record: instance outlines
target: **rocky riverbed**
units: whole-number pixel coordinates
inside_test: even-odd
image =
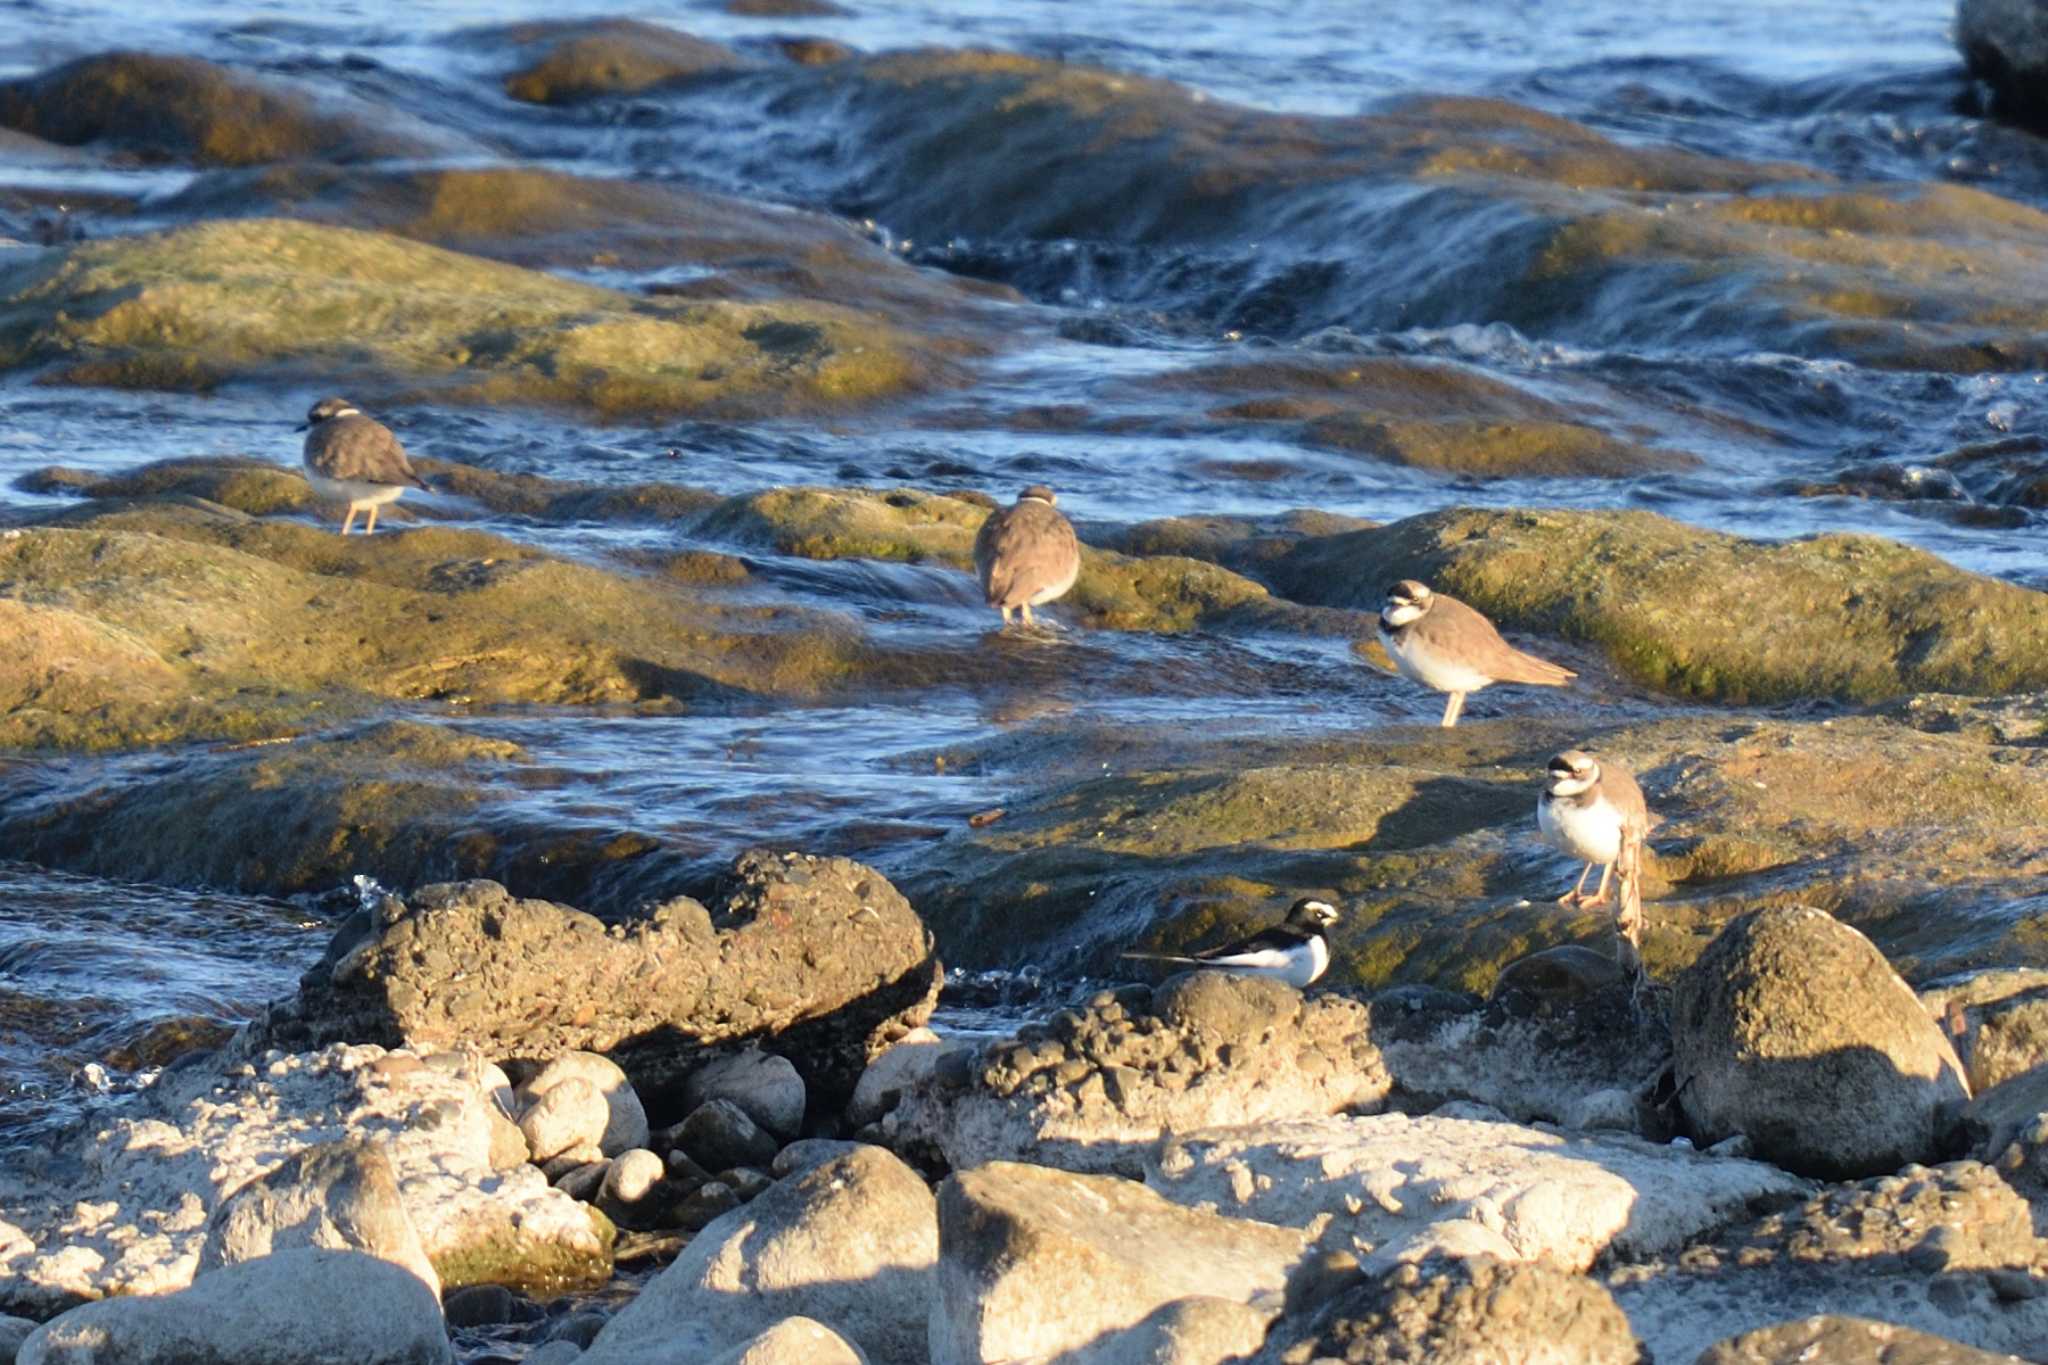
[[[364,24],[250,18],[208,1],[174,21],[95,14],[83,0],[0,58],[0,885],[0,1315],[0,1360],[643,1362],[1969,1361],[2048,1358],[2048,460],[2048,146],[2030,124],[2038,4],[1964,3],[1955,42],[1902,10],[1884,28],[1899,52],[1848,70],[1847,19],[1593,8],[1573,33],[1450,11],[1388,22],[1313,4],[1252,30],[1234,6],[964,9],[738,1],[655,24],[594,11],[462,29],[376,5]],[[1626,763],[1658,818],[1640,865],[1642,978],[1617,954],[1613,911],[1558,904],[1580,868],[1535,837],[1539,775],[1569,747]],[[1472,604],[1575,683],[1479,693],[1455,730],[1373,641],[1385,584],[1413,576]],[[1078,523],[1081,569],[1046,629],[998,631],[970,576],[982,521],[1040,481]],[[293,421],[335,391],[391,424],[428,482],[355,537],[300,470]],[[1329,972],[1311,987],[1133,962],[1243,935],[1310,894],[1340,907]],[[1633,32],[1707,56],[1643,58]]]

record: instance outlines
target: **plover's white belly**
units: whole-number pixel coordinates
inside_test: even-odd
[[[305,476],[317,495],[327,499],[347,502],[353,510],[380,506],[396,501],[405,490],[405,485],[387,485],[354,480],[335,480],[308,469]]]
[[[1059,598],[1070,590],[1078,577],[1079,568],[1078,564],[1063,578],[1039,590],[1029,597],[1029,604],[1033,606],[1043,605]]]
[[[1580,860],[1605,865],[1616,863],[1620,857],[1623,820],[1620,812],[1604,798],[1591,804],[1553,800],[1538,800],[1539,830],[1549,842],[1567,854]]]
[[[1420,645],[1411,633],[1404,642],[1382,628],[1378,633],[1380,641],[1401,673],[1413,681],[1442,692],[1474,692],[1489,685],[1495,680],[1487,675]]]

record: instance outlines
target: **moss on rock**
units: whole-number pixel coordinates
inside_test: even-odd
[[[1373,609],[1390,582],[1413,576],[1469,602],[1507,626],[1593,641],[1627,676],[1671,694],[1748,705],[1810,696],[1869,701],[1925,690],[1991,695],[2048,686],[2048,595],[1957,569],[1931,554],[1874,536],[1831,534],[1774,544],[1700,530],[1645,512],[1502,511],[1455,508],[1376,528],[1302,542],[1269,572],[1276,591],[1313,604]]]
[[[519,24],[468,35],[474,42],[509,45],[518,50],[520,66],[504,77],[504,91],[513,99],[534,104],[566,104],[605,96],[635,93],[655,85],[752,65],[732,49],[662,26],[633,19],[609,18],[592,20],[551,20]]]
[[[294,378],[314,374],[355,387],[428,389],[459,401],[521,401],[572,405],[615,416],[686,412],[735,414],[837,407],[895,396],[932,382],[939,363],[894,327],[850,310],[820,303],[655,303],[382,234],[257,218],[88,243],[0,272],[0,366],[47,365],[46,380],[118,385],[197,387],[226,378]],[[203,356],[203,375],[183,367]]]

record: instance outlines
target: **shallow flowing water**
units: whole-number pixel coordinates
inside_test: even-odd
[[[2048,587],[2041,512],[1990,505],[1927,463],[1972,442],[2048,435],[2048,375],[1862,369],[1709,311],[1679,327],[1613,305],[1543,331],[1460,309],[1471,295],[1397,284],[1418,255],[1457,274],[1461,241],[1431,236],[1429,206],[1368,191],[1282,206],[1253,233],[1149,232],[1084,238],[947,231],[890,219],[896,196],[862,145],[859,122],[768,68],[702,87],[547,110],[510,104],[464,29],[514,18],[617,14],[601,0],[569,0],[523,14],[495,4],[291,6],[196,2],[161,8],[23,0],[0,10],[0,78],[37,71],[108,45],[191,54],[288,75],[336,98],[390,106],[476,146],[467,163],[506,161],[695,186],[851,215],[913,262],[1015,285],[1038,338],[979,369],[972,384],[870,417],[606,427],[529,411],[412,409],[385,414],[417,455],[598,483],[677,482],[728,493],[796,482],[994,491],[1050,480],[1084,531],[1183,513],[1267,514],[1306,506],[1384,521],[1454,503],[1648,508],[1689,523],[1772,538],[1848,529],[1892,535],[1981,572]],[[1795,164],[1851,180],[1956,182],[2048,209],[2048,141],[1980,118],[1948,36],[1951,6],[1922,0],[1823,0],[1726,6],[1611,0],[1565,7],[1475,0],[1377,10],[1341,1],[863,4],[846,17],[757,20],[706,7],[647,16],[745,49],[797,32],[876,51],[919,45],[994,47],[1174,80],[1221,100],[1282,113],[1349,116],[1422,94],[1492,95],[1585,123],[1624,142]],[[1198,727],[1207,735],[1314,735],[1433,716],[1436,701],[1359,687],[1344,640],[1098,634],[1043,646],[1102,662],[1022,697],[948,688],[854,704],[686,715],[421,714],[525,749],[529,778],[500,802],[548,820],[647,831],[707,867],[762,838],[877,860],[1008,799],[1010,775],[934,759],[1060,707],[1099,725]],[[102,883],[12,865],[0,871],[0,1144],[67,1106],[73,1071],[92,1061],[125,1075],[169,1019],[234,1019],[284,989],[318,948],[317,913],[249,899]],[[1208,424],[1170,378],[1203,365],[1298,354],[1437,358],[1698,456],[1696,467],[1629,478],[1474,479],[1399,467],[1303,444],[1259,423]],[[47,464],[111,471],[170,456],[245,454],[295,465],[302,396],[228,389],[209,397],[40,388],[18,376],[0,383],[0,486]],[[941,568],[751,558],[752,594],[854,613],[882,640],[993,649],[965,577]],[[93,235],[151,225],[202,178],[187,171],[0,161],[0,187],[68,203]],[[674,541],[663,527],[535,524],[438,497],[428,508],[579,554]],[[1868,470],[1921,497],[1799,496],[1794,486],[1839,483]],[[686,281],[688,263],[585,276],[628,289]],[[0,499],[17,507],[60,503],[9,488]]]

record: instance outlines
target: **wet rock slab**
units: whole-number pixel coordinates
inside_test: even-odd
[[[168,1293],[186,1286],[201,1269],[209,1216],[228,1195],[310,1147],[349,1141],[373,1142],[390,1164],[407,1217],[444,1288],[493,1282],[548,1292],[603,1283],[611,1275],[610,1229],[524,1164],[502,1170],[492,1163],[491,1099],[482,1084],[481,1061],[341,1045],[311,1053],[225,1053],[169,1072],[146,1093],[145,1111],[72,1136],[37,1176],[19,1169],[0,1191],[0,1303],[42,1315],[91,1298]]]

